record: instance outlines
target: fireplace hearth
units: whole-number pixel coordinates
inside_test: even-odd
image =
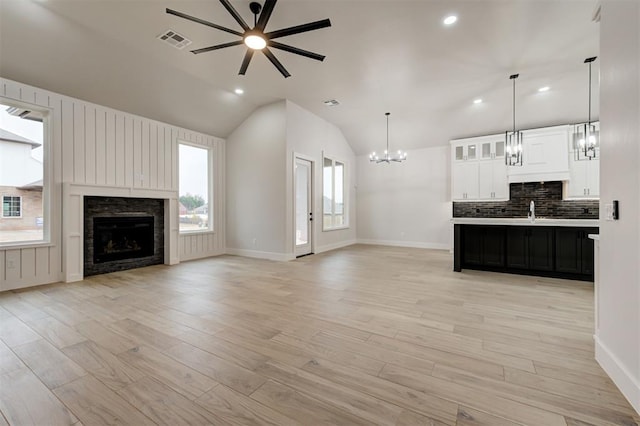
[[[88,276],[164,263],[164,200],[120,197],[92,197],[86,196],[84,200],[84,276]]]

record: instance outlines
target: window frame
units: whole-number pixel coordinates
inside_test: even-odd
[[[53,173],[52,156],[54,139],[53,134],[53,118],[54,112],[53,108],[31,103],[0,95],[0,104],[10,106],[27,109],[38,113],[42,115],[42,160],[43,172],[42,207],[43,229],[42,239],[36,240],[19,240],[4,242],[0,242],[0,250],[48,246],[55,245],[52,241],[52,219],[51,221]],[[21,197],[21,219],[23,210],[22,197]],[[13,219],[10,217],[5,218],[0,213],[0,218],[5,219]],[[57,231],[54,235],[58,236]]]
[[[22,206],[22,196],[16,195],[2,195],[2,210],[1,217],[4,219],[21,219],[23,215],[22,214],[23,209]],[[15,216],[11,215],[9,216],[5,216],[4,212],[4,208],[5,198],[17,198],[19,203],[19,215]]]
[[[325,165],[325,160],[328,160],[332,162],[331,171],[331,226],[326,226],[324,219],[325,215],[324,206],[324,199],[322,205],[322,231],[326,232],[346,229],[350,228],[349,213],[349,204],[348,202],[349,198],[348,171],[348,163],[340,158],[323,153],[322,160],[322,195],[324,198],[325,190],[325,183],[324,179]],[[342,214],[343,218],[343,224],[339,225],[333,225],[336,217],[336,199],[335,195],[336,179],[336,163],[340,163],[343,168],[342,192],[343,196],[343,210]]]
[[[208,225],[206,228],[191,230],[180,230],[180,223],[178,223],[178,231],[179,235],[188,235],[212,233],[215,233],[214,222],[214,184],[213,180],[214,172],[214,148],[209,146],[178,139],[177,142],[178,156],[178,188],[177,193],[178,222],[180,216],[179,212],[180,204],[180,145],[183,145],[195,148],[202,149],[207,151],[207,181],[208,185],[207,189],[208,205],[208,209],[207,213],[208,219]]]

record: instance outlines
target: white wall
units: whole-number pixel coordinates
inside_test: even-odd
[[[132,191],[143,191],[147,194],[170,192],[177,195],[178,186],[177,139],[213,148],[216,164],[214,228],[216,232],[207,234],[179,236],[180,249],[178,255],[182,260],[224,253],[224,163],[224,140],[86,102],[5,79],[0,79],[0,95],[8,99],[34,105],[50,110],[50,161],[45,166],[45,175],[50,175],[50,219],[51,243],[17,248],[0,248],[0,291],[60,281],[64,271],[62,248],[62,190],[63,184],[84,185],[111,190],[126,189]]]
[[[226,200],[227,252],[234,254],[285,260],[284,255],[287,251],[286,234],[286,163],[285,159],[286,129],[286,105],[285,100],[256,109],[227,139],[226,164],[227,195]]]
[[[449,186],[450,150],[449,146],[436,147],[409,151],[407,160],[401,164],[371,163],[368,156],[359,156],[357,161],[358,181],[358,242],[428,248],[446,249],[450,248],[450,222],[452,211]]]
[[[600,101],[601,141],[600,208],[601,214],[600,237],[599,330],[596,336],[596,358],[635,408],[640,412],[640,166],[640,1],[603,1],[601,13]],[[620,221],[607,221],[604,216],[605,208],[613,200],[620,200]]]
[[[314,220],[313,224],[314,252],[318,253],[356,243],[357,214],[356,201],[356,158],[350,146],[339,128],[288,100],[286,104],[287,116],[286,126],[287,138],[287,204],[287,240],[287,253],[294,253],[294,227],[293,169],[294,156],[299,155],[314,162],[313,213]],[[323,201],[322,174],[323,154],[345,163],[345,174],[348,223],[348,228],[328,231],[322,231],[322,214]]]

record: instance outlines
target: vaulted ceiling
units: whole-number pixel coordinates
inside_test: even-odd
[[[273,51],[293,76],[285,80],[264,56],[256,54],[245,76],[237,75],[245,49],[239,46],[193,56],[188,50],[231,41],[238,37],[164,13],[167,7],[234,29],[240,28],[219,1],[103,0],[0,0],[0,76],[111,107],[224,138],[258,106],[287,98],[340,127],[357,155],[381,147],[385,139],[385,112],[391,112],[391,145],[405,149],[442,145],[453,138],[503,132],[512,125],[511,73],[521,73],[517,83],[517,126],[523,128],[583,121],[587,118],[588,67],[582,63],[586,57],[598,55],[598,24],[591,21],[596,1],[550,0],[425,0],[421,1],[315,0],[280,0],[276,6],[266,31],[329,18],[333,27],[279,39],[283,42],[328,56],[323,63],[280,51]],[[180,51],[158,40],[157,36],[171,28],[194,42]],[[248,0],[231,1],[247,22],[253,22]],[[598,116],[598,61],[594,63],[593,117]],[[459,19],[453,26],[444,26],[442,19],[453,12]],[[327,108],[322,101],[336,98],[341,105]],[[551,87],[546,93],[537,92],[542,85]],[[235,88],[245,89],[241,96],[234,93]]]

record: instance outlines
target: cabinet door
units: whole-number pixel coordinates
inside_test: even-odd
[[[507,167],[504,162],[504,159],[497,159],[492,162],[493,164],[493,190],[495,199],[509,199],[510,195],[509,192],[509,188],[507,172]],[[504,152],[502,155],[504,156]]]
[[[588,163],[587,167],[586,186],[589,197],[594,198],[599,198],[599,188],[600,162],[598,156],[596,159],[590,160],[586,162]]]
[[[554,271],[554,229],[547,227],[531,227],[529,230],[529,242],[528,246],[529,250],[529,269],[533,270],[548,271]]]
[[[582,198],[587,196],[586,190],[588,185],[587,178],[589,166],[589,163],[594,160],[576,160],[573,157],[570,163],[570,179],[568,185],[568,192],[567,196],[573,198]]]
[[[529,265],[528,258],[529,254],[528,245],[528,227],[518,226],[512,226],[507,231],[507,251],[506,258],[507,268],[528,269]]]
[[[486,226],[484,232],[482,246],[483,257],[482,258],[482,263],[487,266],[498,267],[505,267],[505,238],[506,228],[499,226]]]
[[[556,271],[570,273],[581,273],[582,267],[582,260],[583,233],[582,228],[566,228],[556,228],[556,238],[555,242],[556,252]]]
[[[494,161],[481,161],[478,165],[478,181],[479,191],[478,198],[482,200],[489,200],[493,198],[494,186]]]
[[[468,225],[463,227],[463,265],[482,265],[482,253],[483,227],[479,226]]]
[[[479,185],[478,180],[478,161],[470,162],[455,162],[452,167],[452,198],[454,201],[471,200],[477,200],[478,198]]]

